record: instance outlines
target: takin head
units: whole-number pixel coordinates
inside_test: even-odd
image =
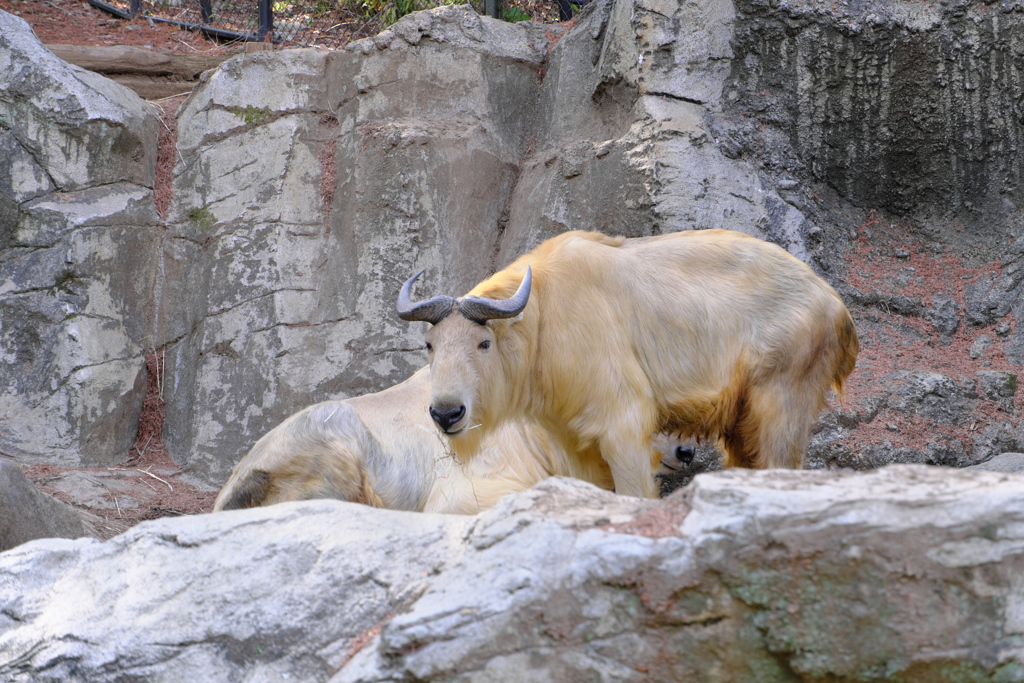
[[[398,298],[397,306],[399,317],[408,321],[426,321],[432,325],[426,336],[426,345],[430,359],[431,389],[430,416],[447,436],[456,437],[483,425],[490,427],[501,420],[496,419],[497,407],[508,403],[509,396],[508,369],[518,355],[513,341],[507,339],[508,326],[523,312],[529,300],[532,281],[532,270],[528,268],[515,294],[510,299],[492,299],[470,295],[457,299],[444,295],[413,303],[410,296],[411,286],[421,274],[422,270],[406,282]]]

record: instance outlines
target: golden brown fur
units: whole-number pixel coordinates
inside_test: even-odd
[[[529,265],[534,278],[529,301],[520,318],[478,324],[454,313],[439,321],[426,335],[431,348],[432,407],[466,406],[466,415],[448,428],[452,446],[463,462],[471,462],[492,430],[507,420],[525,420],[541,425],[577,463],[603,460],[610,467],[618,493],[651,497],[657,495],[651,471],[656,458],[649,435],[664,430],[688,437],[718,439],[725,452],[727,466],[802,468],[810,425],[824,405],[829,387],[840,393],[854,365],[859,347],[851,316],[836,292],[807,266],[777,246],[737,232],[707,229],[629,240],[573,231],[546,241],[502,271],[476,286],[469,295],[506,300],[517,290]]]

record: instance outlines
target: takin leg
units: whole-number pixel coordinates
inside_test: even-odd
[[[802,469],[811,426],[825,403],[825,388],[806,382],[795,382],[785,377],[778,377],[766,382],[748,387],[737,407],[737,417],[735,425],[723,439],[727,456],[725,464],[729,467],[741,467],[761,469],[776,468]]]
[[[642,425],[630,425],[630,429],[609,432],[599,440],[601,455],[610,467],[616,494],[647,498],[658,498],[658,489],[654,475],[656,469],[655,464],[661,458],[651,444],[650,429],[644,430]]]

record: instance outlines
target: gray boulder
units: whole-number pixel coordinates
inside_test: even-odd
[[[461,681],[678,680],[765,683],[800,680],[1015,680],[1024,673],[1019,606],[1024,598],[1024,479],[1015,475],[896,465],[868,473],[734,471],[699,475],[688,488],[661,502],[620,497],[575,480],[551,479],[475,518],[384,511],[333,501],[291,503],[249,510],[147,522],[110,541],[36,541],[0,555],[0,677],[12,681],[330,680],[336,682],[435,680]]]
[[[946,336],[952,336],[960,326],[960,307],[956,300],[947,294],[939,293],[932,297],[933,307],[925,312],[924,317],[931,322],[935,330]]]
[[[24,21],[0,10],[0,145],[4,167],[0,182],[0,409],[5,421],[0,432],[0,454],[16,456],[20,461],[78,465],[103,465],[120,461],[133,441],[145,383],[142,353],[153,344],[152,300],[161,235],[152,194],[158,121],[152,108],[127,89],[97,75],[66,64],[47,51]]]
[[[128,89],[102,76],[68,64],[47,50],[23,20],[5,12],[0,12],[0,122],[2,146],[14,154],[10,176],[0,182],[0,193],[18,203],[56,191],[72,191],[126,181],[151,188],[154,180],[157,128],[159,124],[150,106]]]
[[[74,509],[60,501],[37,490],[25,476],[18,464],[0,458],[0,552],[34,539],[55,537],[66,538],[77,538],[86,534],[80,517]]]
[[[1017,390],[1017,374],[1005,371],[978,371],[976,375],[978,382],[978,389],[984,396],[990,400],[1003,403],[1008,410],[1012,412],[1013,400]]]
[[[965,391],[951,378],[937,372],[922,371],[897,371],[890,373],[883,378],[882,385],[890,392],[887,402],[888,407],[909,415],[920,415],[939,422],[952,422],[959,421],[962,415],[971,405]]]
[[[1024,454],[1020,453],[1009,452],[998,455],[982,463],[970,467],[967,469],[979,470],[1012,474],[1024,474]]]

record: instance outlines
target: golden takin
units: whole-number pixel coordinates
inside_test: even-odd
[[[825,404],[829,388],[841,394],[860,347],[852,318],[838,294],[802,262],[777,246],[736,231],[703,230],[632,239],[571,231],[546,241],[457,300],[443,295],[414,303],[410,289],[422,270],[404,284],[397,303],[399,317],[432,323],[426,337],[431,373],[430,413],[460,459],[470,463],[497,428],[511,420],[536,424],[567,453],[576,467],[609,466],[617,493],[654,498],[658,493],[651,472],[657,457],[650,435],[663,431],[683,437],[716,439],[726,454],[725,466],[757,468],[802,467],[811,425]]]

